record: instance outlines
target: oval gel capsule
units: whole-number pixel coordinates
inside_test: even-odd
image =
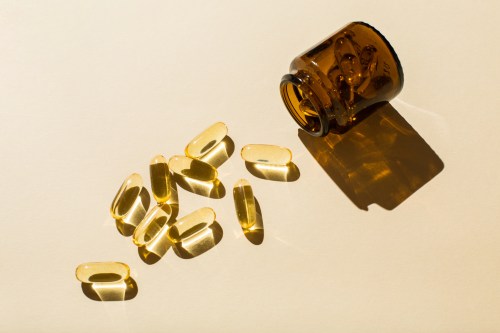
[[[217,122],[206,129],[192,140],[188,144],[185,149],[186,156],[196,159],[206,154],[219,143],[224,139],[228,132],[227,126],[222,122]]]
[[[189,157],[177,155],[169,159],[168,166],[171,171],[181,176],[187,177],[198,180],[203,181],[215,181],[218,176],[218,172],[214,167],[209,164]]]
[[[241,227],[246,229],[252,227],[256,223],[257,217],[255,201],[252,189],[250,184],[246,179],[241,179],[236,182],[233,188],[233,197],[237,216]]]
[[[116,219],[120,219],[124,217],[134,206],[134,204],[139,197],[140,193],[142,189],[143,185],[142,177],[138,173],[133,173],[125,179],[125,180],[118,191],[111,205],[110,211],[112,216]]]
[[[129,278],[130,274],[130,270],[129,266],[123,263],[119,262],[88,262],[78,266],[75,273],[78,280],[84,283],[114,283],[118,282],[123,281]]]
[[[335,57],[339,65],[339,67],[348,85],[352,86],[359,85],[362,75],[362,69],[358,54],[349,38],[345,37],[339,37],[335,42],[334,51]]]
[[[164,204],[162,205],[158,205],[154,207],[149,211],[141,222],[134,231],[133,238],[134,245],[141,246],[145,245],[157,236],[168,221],[172,213],[172,210],[169,204]]]
[[[156,255],[160,259],[168,250],[172,245],[171,239],[167,236],[168,231],[170,227],[169,224],[164,224],[162,228],[144,245],[145,252],[152,253]]]
[[[286,165],[291,162],[292,156],[291,151],[287,148],[273,145],[261,144],[250,144],[243,147],[241,151],[241,156],[246,162],[262,164],[273,165]]]
[[[208,228],[214,223],[216,215],[213,209],[208,207],[204,207],[193,212],[185,216],[174,223],[169,229],[167,234],[173,244],[181,243],[186,241],[194,237],[195,239],[197,234],[201,233]]]
[[[170,174],[168,166],[168,162],[165,157],[161,155],[157,155],[151,160],[150,165],[150,171],[151,187],[153,195],[157,203],[161,204],[167,202],[171,195],[170,180]]]
[[[303,112],[305,116],[312,117],[318,117],[318,114],[314,107],[309,99],[305,98],[300,102],[299,107],[300,111],[302,111]]]

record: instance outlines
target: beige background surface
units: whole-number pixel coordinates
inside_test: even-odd
[[[499,79],[499,1],[246,1],[0,1],[0,169],[1,173],[0,332],[8,332],[385,332],[500,332],[500,216]],[[393,104],[445,163],[444,171],[390,212],[372,204],[368,212],[359,210],[322,170],[297,138],[297,127],[282,105],[277,86],[293,57],[352,20],[366,20],[385,34],[397,51],[405,71],[405,88]],[[264,244],[255,247],[244,238],[235,218],[231,194],[218,201],[181,191],[180,216],[204,205],[213,207],[225,232],[218,247],[192,260],[181,260],[171,251],[158,263],[149,267],[141,261],[130,239],[118,234],[107,209],[123,178],[133,171],[148,177],[148,161],[154,154],[181,154],[186,143],[201,130],[218,120],[227,122],[237,153],[219,169],[226,190],[241,176],[251,181],[262,208],[265,228]],[[82,261],[127,261],[140,288],[136,299],[122,303],[97,303],[84,297],[73,271]],[[277,183],[250,176],[237,152],[244,144],[261,142],[290,146],[302,175],[297,182]]]

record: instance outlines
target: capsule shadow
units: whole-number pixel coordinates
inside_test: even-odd
[[[181,242],[173,245],[172,247],[174,251],[180,258],[185,259],[190,259],[198,256],[206,252],[216,246],[221,240],[223,236],[223,230],[220,224],[216,221],[214,221],[211,226],[200,232],[196,238],[194,242],[187,243]]]
[[[200,160],[209,164],[216,168],[220,167],[224,163],[231,157],[235,149],[235,145],[233,140],[227,135],[224,139],[211,149],[204,155],[199,158]]]
[[[162,257],[163,256],[158,255],[155,253],[148,251],[145,246],[141,246],[139,247],[138,248],[138,254],[142,261],[148,265],[152,265],[158,262]]]
[[[187,191],[203,196],[215,199],[220,199],[225,196],[226,192],[224,185],[223,185],[218,178],[214,181],[200,181],[192,178],[179,175],[174,173],[172,178],[179,186]]]
[[[139,195],[140,196],[135,199],[140,201],[134,207],[134,211],[132,211],[123,219],[119,220],[115,220],[116,227],[119,233],[127,238],[133,234],[136,227],[141,222],[149,208],[151,200],[149,193],[146,188],[143,187]],[[130,189],[126,191],[131,191],[134,189]]]
[[[444,164],[440,158],[424,140],[389,103],[381,103],[367,110],[366,117],[350,130],[342,134],[330,133],[323,137],[313,137],[300,128],[297,136],[328,175],[357,207],[367,211],[370,204],[375,203],[387,210],[391,210],[395,208],[443,170]]]
[[[145,246],[142,246],[138,247],[138,252],[139,256],[143,262],[149,265],[152,265],[158,262],[167,252],[170,247],[166,248],[160,252],[158,254],[158,250],[157,252],[148,251],[147,247]]]
[[[138,293],[138,287],[136,282],[131,276],[125,280],[115,284],[107,282],[81,283],[81,287],[84,294],[86,296],[90,299],[96,301],[123,301],[130,300],[136,297]]]
[[[255,245],[261,245],[264,239],[264,226],[262,214],[260,205],[256,197],[254,197],[256,208],[256,218],[257,216],[256,222],[252,227],[248,228],[241,228],[244,234],[248,241]]]
[[[245,162],[245,166],[250,173],[256,177],[263,179],[275,181],[286,182],[292,182],[298,180],[300,177],[300,172],[297,166],[292,162],[288,163],[287,165],[279,166],[269,165],[258,163]]]
[[[179,212],[179,208],[178,191],[176,183],[172,177],[169,178],[169,183],[171,191],[171,195],[169,199],[167,200],[167,204],[169,204],[172,210],[171,217],[170,215],[169,221],[173,220],[177,218]]]

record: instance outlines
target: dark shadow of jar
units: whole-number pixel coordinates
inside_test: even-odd
[[[394,209],[444,169],[444,164],[440,158],[424,140],[389,103],[381,103],[366,110],[364,119],[351,129],[343,134],[330,133],[323,137],[314,137],[299,128],[298,136],[311,154],[330,177],[358,208],[367,210],[370,204],[375,203],[388,210]]]

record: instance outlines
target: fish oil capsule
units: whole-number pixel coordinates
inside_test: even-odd
[[[193,212],[185,216],[174,223],[169,229],[167,234],[169,238],[172,242],[174,244],[192,241],[192,240],[197,238],[197,235],[204,232],[214,223],[216,215],[213,209],[208,207],[204,207]]]
[[[343,75],[343,78],[349,86],[359,85],[361,80],[362,74],[361,64],[357,55],[357,53],[349,38],[345,37],[341,37],[336,40],[334,48],[334,53],[339,67]]]
[[[172,245],[171,239],[167,236],[168,231],[170,227],[168,223],[165,223],[157,232],[153,237],[146,242],[142,249],[142,253],[145,254],[145,253],[154,254],[159,261]]]
[[[108,283],[106,282],[113,283],[123,281],[129,278],[130,274],[130,270],[129,266],[123,263],[119,262],[88,262],[78,266],[75,273],[78,280],[84,283]]]
[[[150,196],[148,190],[143,186],[142,177],[135,173],[126,178],[116,195],[111,205],[110,210],[111,214],[116,221],[116,226],[119,232],[124,236],[131,236],[135,228],[143,219],[149,207],[150,201]]]
[[[218,176],[218,172],[214,167],[209,164],[186,156],[176,155],[169,159],[168,166],[171,171],[181,176],[207,182],[215,181]]]
[[[302,99],[302,100],[299,105],[300,110],[307,116],[312,117],[318,116],[318,115],[311,102],[311,101],[306,98]]]
[[[172,216],[172,209],[167,203],[153,208],[137,228],[134,237],[134,242],[139,248],[139,255],[146,263],[151,264],[156,262],[162,258],[173,244],[168,237],[167,233],[170,227],[169,221]]]
[[[137,284],[134,279],[130,276],[130,269],[128,265],[118,262],[89,262],[78,266],[76,270],[76,276],[78,280],[82,282],[81,285],[83,293],[89,298],[96,301],[123,301],[131,299],[137,295],[138,289]]]
[[[150,165],[150,175],[152,191],[154,197],[157,203],[161,204],[167,202],[171,195],[170,180],[170,174],[167,161],[165,157],[161,155],[157,155],[151,160]]]
[[[233,197],[237,216],[241,227],[246,229],[251,227],[255,224],[257,219],[256,206],[254,197],[252,189],[250,183],[244,179],[239,179],[235,184],[233,188]]]
[[[185,149],[186,156],[196,159],[204,155],[208,152],[223,140],[226,136],[228,132],[227,126],[222,122],[217,122],[206,129],[192,140],[188,144]]]
[[[141,222],[134,231],[133,238],[134,245],[141,246],[145,245],[149,242],[156,237],[167,222],[172,214],[172,210],[169,204],[165,204],[161,205],[158,205],[154,207],[149,211]]]
[[[291,151],[287,148],[273,145],[261,144],[250,144],[243,147],[241,151],[241,157],[247,162],[260,164],[273,165],[286,165],[291,162],[292,156]]]
[[[139,196],[143,186],[142,178],[139,174],[135,173],[127,177],[121,186],[116,195],[111,205],[110,211],[113,218],[117,219],[121,219],[130,212],[133,208],[135,203]]]

